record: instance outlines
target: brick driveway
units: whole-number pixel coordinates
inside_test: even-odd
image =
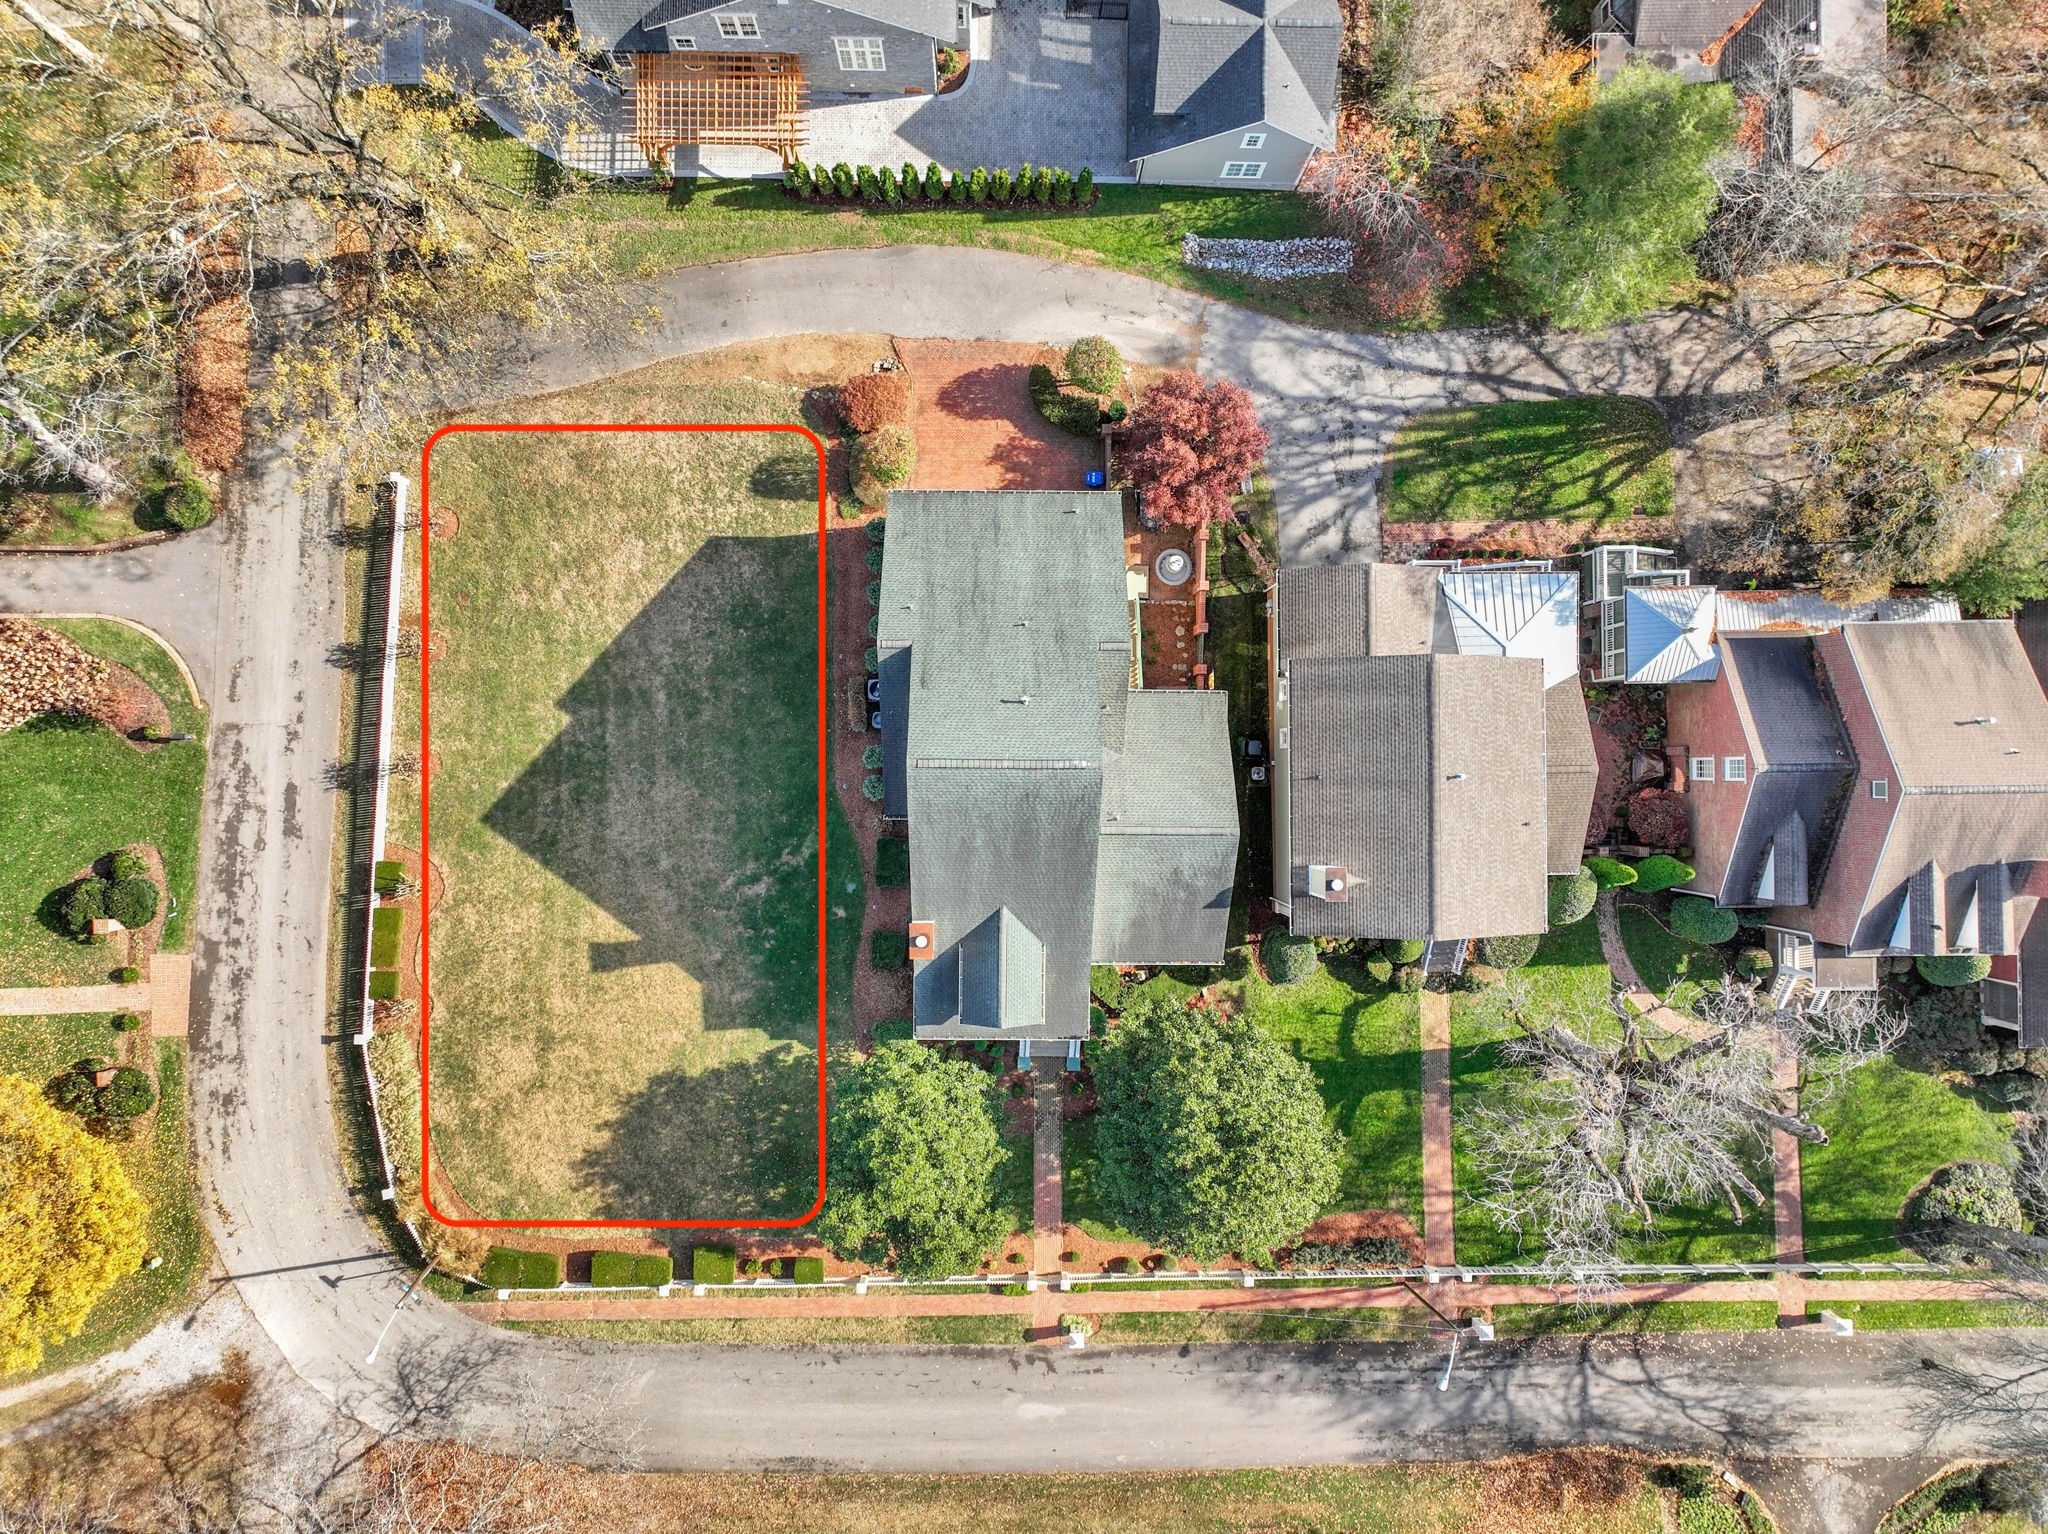
[[[994,14],[990,57],[974,59],[965,85],[948,95],[825,103],[815,98],[806,118],[805,161],[876,165],[934,161],[950,169],[1012,167],[1026,161],[1077,171],[1088,166],[1100,177],[1129,177],[1132,173],[1126,154],[1125,23],[1064,17],[1062,0],[1003,0]]]
[[[918,489],[1082,489],[1086,470],[1102,466],[1100,443],[1060,431],[1041,417],[1028,396],[1028,368],[1049,349],[1026,343],[899,340],[895,347],[910,377],[917,401],[914,429],[919,451],[912,486]]]

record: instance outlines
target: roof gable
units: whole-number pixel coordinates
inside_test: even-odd
[[[1625,679],[1629,682],[1662,684],[1712,680],[1720,669],[1713,642],[1716,611],[1715,588],[1699,586],[1631,586],[1624,594],[1627,639]]]
[[[1317,146],[1333,143],[1342,16],[1336,0],[1134,0],[1127,30],[1129,153],[1136,158],[1261,123]]]

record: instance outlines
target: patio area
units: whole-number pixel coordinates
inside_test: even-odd
[[[1028,395],[1028,375],[1031,364],[1056,355],[1051,349],[1032,344],[898,339],[896,348],[917,399],[913,425],[920,456],[910,485],[918,489],[1081,489],[1088,469],[1101,467],[1100,444],[1056,429],[1039,414]]]

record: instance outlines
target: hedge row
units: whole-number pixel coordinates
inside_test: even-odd
[[[373,969],[369,975],[368,992],[370,1001],[395,1002],[399,996],[399,976],[397,971],[392,969]]]
[[[1094,394],[1066,387],[1051,367],[1037,363],[1028,370],[1028,388],[1033,404],[1043,418],[1058,429],[1076,436],[1094,437],[1103,423],[1120,421],[1128,411],[1121,400],[1114,400],[1107,406]]]
[[[378,969],[394,969],[398,963],[404,916],[404,911],[396,906],[376,909],[373,913],[371,949],[371,964]]]
[[[878,886],[888,888],[908,886],[910,875],[910,858],[907,840],[885,836],[877,845],[875,878]]]
[[[495,1289],[537,1289],[558,1287],[562,1281],[562,1259],[558,1254],[534,1252],[499,1246],[492,1246],[480,1271],[480,1277],[485,1287]]]
[[[659,1287],[670,1283],[673,1278],[673,1260],[669,1256],[600,1251],[592,1254],[591,1281],[594,1286],[610,1288]]]
[[[706,1284],[731,1284],[735,1279],[737,1270],[734,1250],[730,1246],[700,1244],[692,1248],[692,1277],[694,1282]]]
[[[1099,198],[1092,170],[1084,167],[1077,175],[1055,167],[1024,165],[1016,172],[1003,168],[947,173],[933,161],[922,172],[910,161],[900,167],[836,164],[830,167],[796,161],[784,171],[784,190],[797,200],[901,206],[910,205],[969,207],[1030,206],[1064,208],[1091,208]]]
[[[374,890],[380,896],[387,896],[396,892],[405,883],[405,872],[403,862],[396,860],[379,860],[374,866]]]

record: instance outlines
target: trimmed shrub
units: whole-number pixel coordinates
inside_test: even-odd
[[[1642,893],[1657,892],[1682,886],[1690,882],[1696,875],[1692,866],[1670,855],[1659,853],[1642,859],[1634,865],[1635,887]]]
[[[139,967],[132,965],[124,965],[113,972],[114,979],[121,984],[134,984],[139,982],[143,976]]]
[[[693,1282],[707,1284],[731,1284],[736,1276],[735,1251],[729,1246],[710,1244],[700,1244],[693,1247],[691,1253],[691,1272]]]
[[[871,744],[864,748],[862,755],[862,764],[865,770],[878,771],[883,767],[884,756],[881,746],[877,744]]]
[[[1071,206],[1073,201],[1073,188],[1071,175],[1063,169],[1053,172],[1051,188],[1051,201],[1054,206]]]
[[[881,201],[882,197],[881,184],[873,167],[863,164],[856,169],[858,195],[859,201],[872,203]]]
[[[1122,398],[1112,398],[1103,406],[1103,419],[1110,424],[1122,424],[1129,416],[1129,407]]]
[[[1627,822],[1630,832],[1638,842],[1648,846],[1671,850],[1684,846],[1689,838],[1687,811],[1684,795],[1674,790],[1646,788],[1632,797],[1627,806]]]
[[[865,589],[867,604],[872,607],[878,607],[881,593],[881,581],[877,579],[868,582]]]
[[[599,1251],[592,1254],[591,1283],[600,1288],[658,1287],[670,1283],[673,1277],[673,1259],[666,1255],[658,1255]]]
[[[880,803],[886,795],[886,783],[881,773],[868,773],[863,780],[861,789],[864,798],[870,802]]]
[[[922,189],[924,198],[935,203],[946,199],[946,182],[945,173],[937,162],[930,162],[924,175]]]
[[[1075,183],[1075,200],[1077,204],[1085,206],[1093,202],[1096,195],[1093,170],[1085,166],[1077,175]]]
[[[1007,168],[999,168],[992,173],[989,182],[989,200],[996,204],[1006,204],[1012,199],[1012,174]]]
[[[1099,395],[1111,393],[1122,383],[1125,366],[1120,354],[1113,344],[1099,334],[1079,338],[1068,347],[1064,359],[1067,376],[1077,386]]]
[[[399,974],[393,969],[373,969],[369,975],[368,990],[369,1000],[389,1002],[398,1000],[399,992]]]
[[[809,171],[800,159],[795,159],[784,169],[784,189],[794,195],[803,195],[808,191],[810,183]]]
[[[814,1256],[799,1256],[791,1260],[791,1276],[797,1284],[821,1284],[825,1278],[825,1264],[822,1258]]]
[[[1957,987],[1978,984],[1990,974],[1991,962],[1989,956],[1968,954],[1918,955],[1914,960],[1914,968],[1921,978],[1931,985],[1943,987]]]
[[[1391,1237],[1366,1237],[1342,1242],[1304,1242],[1283,1254],[1283,1264],[1288,1270],[1304,1272],[1350,1271],[1367,1268],[1408,1266],[1409,1256],[1403,1242]]]
[[[1119,971],[1113,966],[1096,965],[1089,969],[1090,994],[1110,1013],[1120,1011],[1128,997],[1131,988]]]
[[[117,1068],[109,1085],[98,1090],[97,1116],[109,1124],[123,1124],[149,1111],[156,1102],[155,1084],[150,1076],[136,1067],[124,1065]]]
[[[869,958],[871,967],[880,970],[893,970],[903,968],[908,959],[908,939],[904,931],[882,930],[871,934]]]
[[[1549,925],[1552,930],[1571,925],[1585,918],[1594,908],[1599,888],[1594,876],[1582,867],[1578,874],[1553,876],[1549,879],[1548,902]]]
[[[885,165],[879,170],[878,177],[881,200],[888,204],[900,204],[903,198],[903,191],[895,169]]]
[[[380,860],[375,864],[373,874],[373,885],[376,895],[385,896],[393,894],[405,884],[405,872],[403,862],[396,860]]]
[[[141,1028],[143,1021],[140,1015],[132,1012],[116,1013],[112,1018],[110,1025],[114,1031],[121,1033],[135,1032]]]
[[[866,534],[870,544],[878,547],[884,544],[886,539],[886,518],[879,517],[866,524]]]
[[[904,200],[911,201],[922,196],[923,186],[923,177],[912,162],[905,161],[900,168],[900,184]]]
[[[1603,857],[1590,857],[1583,862],[1583,868],[1592,875],[1599,889],[1603,891],[1635,885],[1638,876],[1636,870],[1625,862]]]
[[[862,434],[873,432],[885,426],[903,427],[911,420],[912,396],[908,380],[899,370],[858,375],[840,388],[838,399],[838,412],[847,429]]]
[[[160,470],[160,488],[157,498],[157,509],[166,522],[182,530],[195,530],[211,521],[215,508],[213,491],[195,462],[183,448],[175,448],[164,460]]]
[[[865,553],[864,560],[866,567],[870,572],[879,573],[882,569],[884,561],[884,554],[881,545],[873,545]]]
[[[758,1259],[751,1257],[744,1257],[738,1261],[738,1272],[740,1276],[754,1277],[759,1275],[761,1265]]]
[[[1383,986],[1391,985],[1393,979],[1394,967],[1393,961],[1383,954],[1378,954],[1366,959],[1363,966],[1368,976],[1376,983]]]
[[[879,652],[878,647],[871,645],[866,647],[864,655],[866,669],[871,675],[879,672]]]
[[[1727,942],[1735,936],[1740,924],[1736,911],[1718,906],[1704,896],[1677,896],[1671,905],[1669,925],[1678,936],[1696,944],[1717,945]]]
[[[1487,964],[1501,970],[1511,970],[1526,966],[1534,957],[1541,941],[1539,935],[1493,936],[1479,942],[1479,956]]]
[[[907,839],[884,836],[876,845],[876,885],[886,888],[900,888],[908,885],[910,874],[910,856]]]
[[[1395,967],[1393,978],[1393,988],[1398,994],[1413,994],[1422,990],[1426,978],[1423,971],[1419,965],[1408,964]]]
[[[1389,959],[1396,964],[1411,964],[1420,961],[1426,952],[1427,944],[1422,940],[1386,940],[1382,946],[1382,950]]]
[[[1028,387],[1034,406],[1048,422],[1063,431],[1080,436],[1092,436],[1098,431],[1102,411],[1093,395],[1067,390],[1051,368],[1037,363],[1029,370]]]
[[[967,203],[969,192],[969,180],[963,173],[955,172],[948,178],[946,186],[946,200],[955,205],[963,205]]]
[[[1276,985],[1292,985],[1304,981],[1314,974],[1319,964],[1313,939],[1306,936],[1297,936],[1281,928],[1268,929],[1261,941],[1261,962],[1270,981]]]
[[[910,1019],[888,1019],[875,1024],[873,1034],[876,1046],[897,1042],[909,1043],[914,1041],[914,1022]]]
[[[558,1254],[533,1252],[508,1247],[492,1246],[478,1274],[485,1287],[505,1289],[534,1289],[558,1287],[562,1281],[562,1259]]]
[[[901,485],[909,478],[916,465],[916,440],[905,426],[897,424],[886,424],[856,439],[849,453],[849,464],[856,483],[866,478],[885,488]]]
[[[988,201],[990,190],[990,178],[985,168],[977,166],[972,172],[967,184],[967,196],[970,203],[978,205]]]
[[[1482,963],[1467,963],[1455,978],[1454,983],[1457,990],[1470,993],[1480,992],[1500,984],[1505,977],[1499,968]]]
[[[107,903],[108,881],[87,877],[73,885],[64,897],[62,909],[65,925],[79,937],[89,936],[92,922],[107,916]]]
[[[1747,979],[1758,980],[1768,979],[1775,970],[1775,963],[1769,951],[1760,947],[1745,947],[1737,951],[1733,961],[1733,966],[1737,974]]]
[[[1051,200],[1053,180],[1051,169],[1045,167],[1039,167],[1031,178],[1030,187],[1030,201],[1036,205],[1047,205]]]
[[[869,616],[867,627],[868,639],[877,639],[879,635],[879,614]]]
[[[1916,1233],[1937,1234],[1950,1225],[1969,1225],[2016,1231],[2024,1227],[2024,1215],[2008,1168],[1983,1161],[1960,1161],[1938,1168],[1923,1186],[1910,1195],[1901,1211],[1901,1224],[1910,1242]]]
[[[839,197],[849,199],[855,196],[861,185],[850,166],[843,162],[834,165],[830,174],[831,185]]]
[[[146,859],[134,851],[122,850],[112,854],[109,860],[110,878],[115,881],[150,878],[150,870]]]
[[[371,950],[371,965],[381,969],[393,969],[398,963],[404,916],[403,910],[395,907],[378,908],[373,914]]]
[[[156,915],[159,903],[158,887],[148,878],[125,878],[112,881],[106,888],[106,914],[131,930],[145,927]]]

